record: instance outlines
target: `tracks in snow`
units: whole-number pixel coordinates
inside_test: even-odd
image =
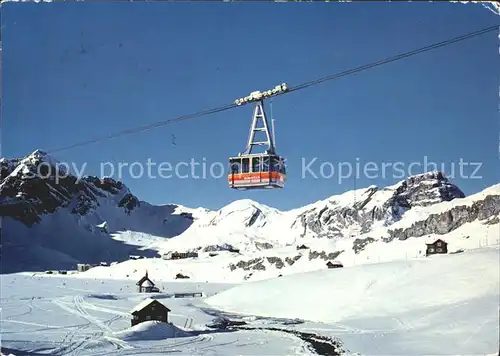
[[[95,306],[86,302],[81,295],[76,295],[73,299],[71,306],[65,302],[58,300],[54,300],[53,303],[72,314],[85,319],[87,323],[67,333],[61,342],[62,346],[52,352],[57,355],[68,354],[78,355],[88,346],[92,344],[105,342],[115,347],[116,349],[131,348],[127,343],[111,336],[112,332],[110,325],[115,321],[129,314],[127,314],[113,310]],[[114,314],[114,316],[104,322],[90,314],[86,309],[92,309],[107,313]],[[99,330],[91,335],[75,340],[76,337],[81,335],[89,326],[96,326]]]
[[[190,346],[196,346],[199,344],[211,341],[214,337],[203,335],[198,335],[198,336],[182,338],[184,341],[177,341],[163,345],[137,349],[124,349],[108,352],[95,353],[91,356],[97,356],[118,355],[122,356],[131,355],[157,353],[166,354],[173,353],[177,353],[190,354],[185,351],[175,349],[179,347]]]
[[[130,355],[154,353],[172,353],[181,352],[178,348],[208,342],[214,338],[211,336],[201,335],[183,338],[183,341],[175,341],[164,345],[137,349],[133,347],[126,342],[112,336],[113,333],[110,327],[112,323],[122,318],[130,318],[129,314],[119,310],[102,307],[88,302],[80,295],[76,295],[71,302],[57,300],[51,301],[61,308],[70,313],[86,320],[86,323],[67,333],[61,343],[62,345],[51,353],[54,355],[81,355],[87,348],[95,347],[100,344],[108,344],[116,349],[111,351],[92,353],[93,356],[102,355]],[[89,310],[105,313],[112,314],[111,318],[104,321],[90,314]],[[192,317],[182,316],[186,318],[185,325],[187,328],[192,327],[194,320]],[[97,327],[98,331],[86,336],[82,335],[92,326]]]

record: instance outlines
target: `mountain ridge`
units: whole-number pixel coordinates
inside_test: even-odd
[[[56,183],[54,176],[49,174],[43,178],[38,174],[41,163],[53,166],[57,160],[38,149],[23,159],[0,159],[0,216],[4,217],[4,251],[22,251],[27,256],[23,263],[18,263],[4,253],[7,269],[13,271],[30,269],[69,268],[78,262],[125,261],[129,254],[138,254],[151,258],[173,251],[197,251],[201,253],[226,253],[227,245],[242,252],[238,255],[230,254],[226,259],[208,259],[223,263],[222,269],[248,271],[249,264],[259,270],[273,266],[278,269],[296,264],[299,259],[294,246],[304,243],[315,247],[309,253],[309,261],[320,259],[324,261],[353,253],[357,255],[373,250],[371,246],[387,246],[390,241],[403,241],[427,235],[447,235],[467,224],[492,220],[491,226],[496,227],[494,218],[500,214],[500,185],[495,185],[479,193],[468,197],[439,171],[418,174],[386,187],[371,186],[331,196],[299,208],[282,211],[249,199],[236,200],[217,210],[201,208],[191,209],[177,204],[153,205],[140,200],[121,182],[108,177],[83,176],[78,179],[72,174]]]

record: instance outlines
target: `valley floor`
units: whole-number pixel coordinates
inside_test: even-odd
[[[177,327],[170,330],[154,328],[130,328],[130,310],[147,296],[137,293],[135,281],[74,278],[69,275],[18,274],[2,275],[1,316],[2,352],[17,355],[162,355],[172,353],[180,355],[298,355],[330,354],[335,349],[345,354],[378,355],[449,355],[453,354],[496,355],[498,351],[499,317],[498,247],[454,255],[438,256],[429,261],[397,262],[306,273],[236,286],[225,284],[175,282],[157,283],[161,291],[153,296],[172,310],[168,318]],[[172,298],[172,292],[202,292],[206,298]],[[442,288],[428,280],[433,274],[443,276],[435,280]],[[454,269],[453,281],[444,283]],[[368,299],[361,304],[361,295]],[[228,324],[229,319],[236,325]]]
[[[307,343],[296,336],[269,330],[219,330],[205,327],[215,319],[213,313],[192,304],[203,304],[199,298],[172,298],[169,292],[202,291],[209,296],[232,285],[182,283],[160,283],[168,292],[152,295],[172,310],[168,318],[175,326],[187,331],[186,335],[170,335],[152,330],[144,332],[130,330],[130,317],[129,310],[145,298],[145,294],[134,293],[136,286],[129,281],[111,280],[86,280],[60,276],[55,277],[19,275],[4,275],[1,279],[3,289],[2,298],[2,352],[6,354],[23,355],[150,355],[172,353],[183,355],[295,355],[310,355],[315,354]],[[122,334],[129,334],[123,339]],[[278,325],[280,321],[271,323]]]

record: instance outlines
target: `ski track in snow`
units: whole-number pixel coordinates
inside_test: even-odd
[[[2,303],[2,346],[12,350],[57,355],[103,356],[108,355],[167,354],[228,356],[233,355],[274,355],[309,354],[313,352],[306,341],[278,330],[306,332],[339,339],[354,353],[377,355],[409,355],[442,353],[444,344],[448,354],[490,354],[498,344],[498,257],[498,247],[407,262],[393,262],[306,273],[236,286],[207,283],[178,282],[164,283],[166,292],[150,295],[135,292],[135,282],[124,280],[85,279],[66,276],[0,275],[1,283],[10,287],[4,289]],[[188,334],[159,340],[154,337],[150,340],[130,329],[130,310],[145,298],[154,296],[173,311],[169,315],[170,322]],[[205,327],[219,317],[245,322],[248,327],[223,331]],[[172,298],[175,292],[188,292],[200,289],[207,298]]]
[[[284,346],[278,334],[264,331],[244,331],[224,332],[203,329],[203,325],[213,320],[193,305],[194,299],[188,299],[187,303],[180,298],[167,298],[159,300],[176,312],[168,314],[174,324],[188,332],[193,332],[190,336],[159,340],[122,340],[116,336],[116,332],[131,327],[129,309],[147,296],[136,293],[122,294],[116,291],[104,293],[92,287],[103,288],[101,281],[88,281],[88,286],[84,289],[76,287],[82,284],[83,280],[66,280],[67,288],[60,287],[61,280],[50,278],[36,278],[21,275],[16,277],[15,285],[22,286],[21,292],[14,295],[5,295],[2,313],[3,346],[11,350],[18,350],[30,353],[45,353],[58,356],[69,355],[75,356],[80,355],[104,356],[109,355],[165,354],[214,355],[255,354],[255,347],[262,351],[262,355],[277,355],[282,349],[291,350],[293,354],[306,354],[301,340],[288,341]],[[110,281],[105,283],[121,285],[123,281]],[[116,299],[106,300],[105,295],[110,295]],[[1,276],[2,280],[11,279],[11,276]],[[37,297],[24,297],[36,293]]]

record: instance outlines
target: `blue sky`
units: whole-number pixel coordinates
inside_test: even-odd
[[[481,6],[445,3],[196,3],[4,3],[2,11],[3,60],[2,157],[24,156],[36,149],[48,150],[147,124],[231,103],[237,98],[285,82],[291,86],[499,23],[498,17]],[[359,177],[355,186],[389,185],[401,180],[390,167],[382,177],[382,164],[402,162],[407,173],[412,162],[437,161],[449,174],[454,163],[456,176],[453,180],[467,195],[499,182],[499,87],[499,33],[491,33],[414,57],[276,98],[273,102],[278,152],[287,158],[289,175],[284,190],[239,192],[229,189],[225,178],[160,178],[154,165],[152,171],[156,178],[133,179],[125,166],[122,179],[139,198],[157,204],[173,202],[192,207],[202,206],[216,209],[236,199],[248,198],[282,209],[291,209],[353,188],[354,178],[320,177],[320,163],[329,162],[337,169],[340,162],[378,165],[378,171]],[[57,153],[56,159],[85,167],[85,173],[99,175],[102,162],[113,162],[118,179],[118,162],[139,162],[146,170],[148,158],[154,163],[168,162],[173,166],[181,162],[223,162],[245,148],[252,110],[249,105],[220,113]],[[476,175],[482,179],[460,178],[459,160],[483,163]],[[317,157],[312,169],[319,178],[302,175],[302,159],[307,163]],[[475,168],[465,167],[463,173],[470,178]],[[411,173],[420,173],[425,169],[414,164]],[[194,173],[200,177],[202,169],[197,167]],[[182,167],[180,174],[191,173]]]

